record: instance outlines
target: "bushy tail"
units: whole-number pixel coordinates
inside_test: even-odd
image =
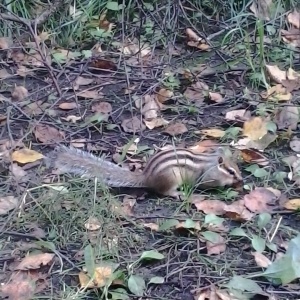
[[[49,154],[46,160],[47,165],[57,168],[60,173],[68,173],[92,179],[96,177],[103,183],[113,187],[144,187],[143,177],[140,174],[132,172],[113,163],[108,161],[101,157],[97,157],[87,152],[71,147],[69,148],[65,146],[59,146]]]

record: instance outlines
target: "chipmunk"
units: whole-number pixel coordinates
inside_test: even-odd
[[[113,163],[103,158],[95,156],[87,152],[73,148],[69,148],[65,146],[59,146],[49,155],[50,163],[62,173],[71,173],[82,177],[91,178],[97,177],[102,182],[111,187],[132,187],[147,188],[152,190],[159,194],[178,198],[182,194],[176,189],[184,183],[196,185],[201,188],[205,188],[231,186],[242,182],[242,176],[236,163],[231,158],[226,158],[220,149],[211,153],[195,153],[190,150],[182,148],[177,148],[169,150],[164,150],[157,153],[147,162],[143,172],[132,172]]]

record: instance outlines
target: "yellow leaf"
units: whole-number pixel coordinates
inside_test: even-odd
[[[44,158],[44,156],[40,153],[33,150],[26,148],[22,148],[24,149],[18,150],[12,153],[12,160],[24,164],[37,161],[38,160]]]
[[[258,140],[268,133],[267,126],[266,127],[267,123],[260,117],[255,117],[245,122],[243,128],[243,132],[244,136],[248,137],[252,140]]]
[[[87,288],[104,287],[109,279],[111,278],[113,271],[112,267],[106,266],[99,266],[95,268],[95,272],[92,281],[91,279],[86,273],[82,272],[79,273],[79,280],[82,288]]]
[[[208,136],[218,138],[223,137],[225,135],[225,131],[224,130],[216,129],[205,129],[203,130],[197,131],[194,133],[201,133]]]
[[[291,210],[299,210],[300,208],[300,198],[294,198],[296,199],[292,199],[288,200],[285,204],[284,202],[284,206],[283,204],[284,208]]]

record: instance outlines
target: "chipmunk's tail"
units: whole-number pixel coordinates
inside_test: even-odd
[[[144,185],[142,174],[132,172],[113,163],[108,161],[102,157],[97,157],[87,152],[71,147],[69,148],[65,146],[58,146],[55,150],[51,152],[46,159],[47,166],[56,168],[61,173],[68,173],[91,179],[96,177],[103,183],[113,187],[143,187]]]

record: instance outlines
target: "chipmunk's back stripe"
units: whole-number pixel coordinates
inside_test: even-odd
[[[199,167],[203,165],[203,163],[212,161],[216,162],[213,158],[218,156],[217,154],[211,153],[200,154],[196,154],[185,149],[170,149],[172,150],[167,150],[157,153],[154,157],[150,159],[145,168],[144,171],[145,174],[152,174],[153,172],[158,173],[166,168],[166,167],[183,165],[190,168],[192,170],[199,169]]]

